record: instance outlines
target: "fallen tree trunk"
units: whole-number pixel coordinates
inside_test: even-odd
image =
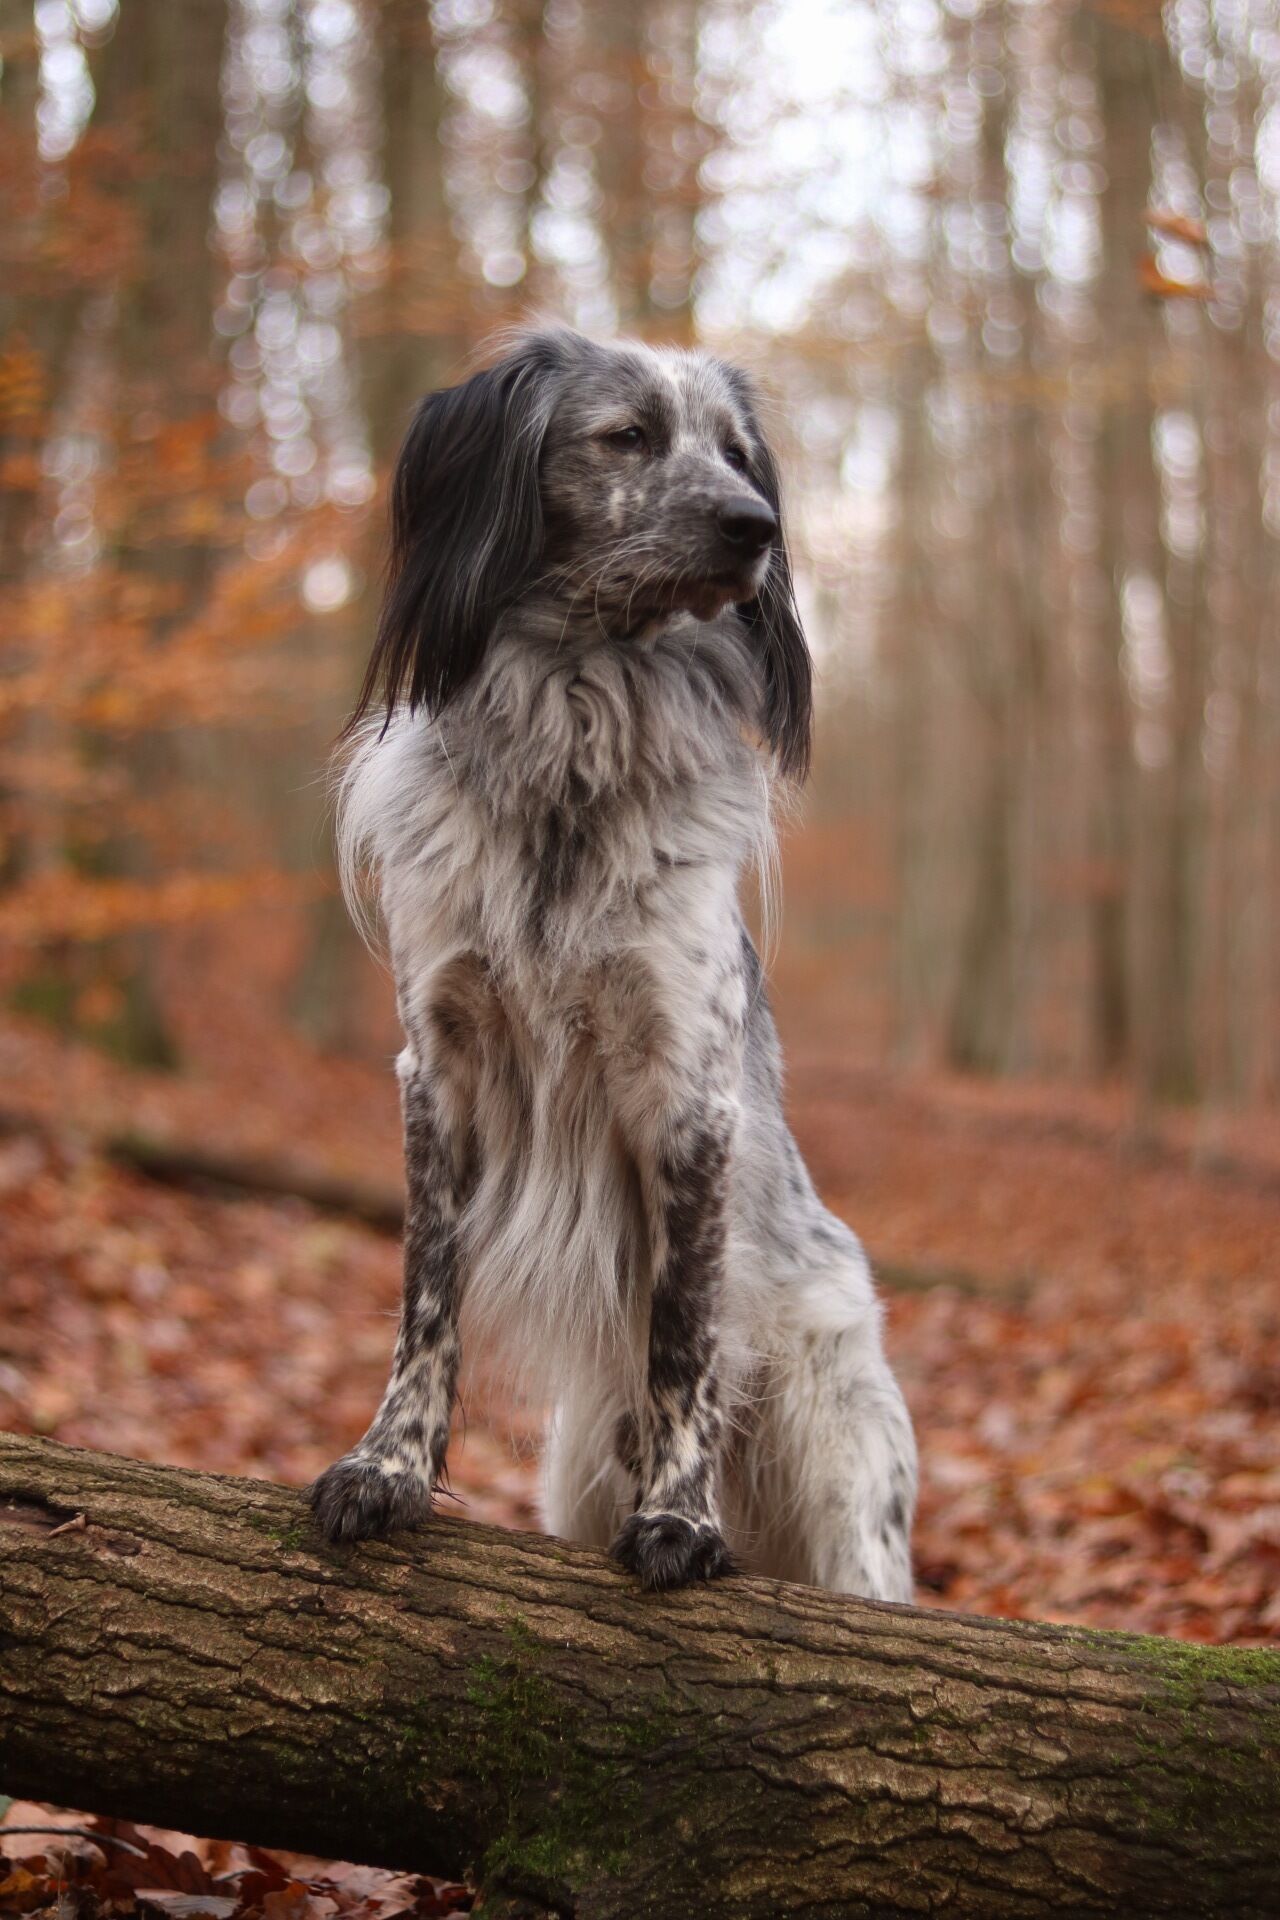
[[[202,1141],[170,1139],[133,1131],[106,1135],[100,1146],[108,1158],[161,1183],[183,1187],[210,1185],[235,1192],[300,1199],[324,1211],[351,1216],[381,1232],[399,1234],[404,1224],[404,1197],[402,1184],[375,1184],[345,1177],[291,1155],[269,1158],[246,1152],[219,1150]]]
[[[282,1488],[150,1466],[25,1438],[0,1437],[0,1791],[206,1833],[439,1873],[476,1872],[498,1905],[513,1892],[580,1920],[791,1915],[1188,1915],[1273,1916],[1280,1908],[1280,1656],[883,1607],[753,1578],[664,1597],[642,1595],[598,1553],[447,1519],[398,1542],[337,1550],[318,1540],[298,1494]]]

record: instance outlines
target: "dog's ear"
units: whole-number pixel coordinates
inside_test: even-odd
[[[348,730],[375,704],[385,704],[388,719],[399,702],[437,714],[463,688],[483,660],[496,620],[535,578],[544,544],[538,468],[546,430],[554,408],[559,359],[554,337],[534,335],[494,365],[455,387],[430,394],[419,406],[402,445],[391,488],[391,532],[386,591],[372,654]]]
[[[810,765],[813,716],[812,663],[796,603],[790,560],[785,538],[778,466],[761,427],[754,390],[746,377],[736,368],[726,368],[737,400],[747,416],[752,445],[747,476],[778,517],[779,529],[772,546],[768,570],[758,595],[738,609],[756,649],[761,668],[762,696],[761,729],[782,771],[802,781]]]

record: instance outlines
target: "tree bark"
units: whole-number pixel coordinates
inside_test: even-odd
[[[512,1894],[578,1920],[733,1916],[1046,1915],[1271,1915],[1280,1909],[1280,1655],[894,1608],[747,1577],[665,1597],[643,1595],[599,1553],[444,1519],[419,1536],[346,1550],[322,1544],[296,1491],[162,1468],[14,1436],[0,1438],[0,1785],[6,1792],[214,1834],[433,1872],[475,1871],[487,1888],[482,1911],[509,1910]]]

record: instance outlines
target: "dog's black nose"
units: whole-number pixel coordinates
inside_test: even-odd
[[[725,503],[717,512],[717,525],[723,540],[739,554],[755,556],[771,542],[778,530],[777,516],[762,499],[742,494]]]

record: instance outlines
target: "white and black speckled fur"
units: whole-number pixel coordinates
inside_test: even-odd
[[[413,645],[380,664],[393,716],[356,734],[342,783],[339,833],[349,893],[366,867],[375,872],[407,1043],[399,1060],[409,1184],[405,1302],[391,1380],[369,1434],[312,1489],[317,1516],[332,1538],[354,1538],[425,1518],[442,1469],[462,1344],[557,1407],[547,1461],[547,1520],[554,1532],[611,1548],[649,1586],[666,1586],[740,1565],[887,1600],[908,1600],[916,1454],[908,1415],[881,1348],[879,1309],[861,1245],[820,1203],[782,1115],[779,1051],[757,957],[737,903],[740,874],[770,848],[770,796],[778,760],[800,764],[808,740],[807,661],[769,662],[768,647],[804,645],[797,626],[761,637],[760,623],[791,598],[780,536],[729,561],[700,523],[748,494],[777,503],[771,465],[742,378],[699,356],[595,346],[558,334],[523,343],[497,370],[509,408],[512,364],[535,364],[537,529],[523,578],[486,612],[447,675],[432,685],[420,608]],[[439,446],[401,484],[398,512],[410,516]],[[554,362],[562,379],[549,402],[539,384]],[[648,423],[638,448],[628,422],[637,409]],[[730,435],[742,462],[722,459]]]

